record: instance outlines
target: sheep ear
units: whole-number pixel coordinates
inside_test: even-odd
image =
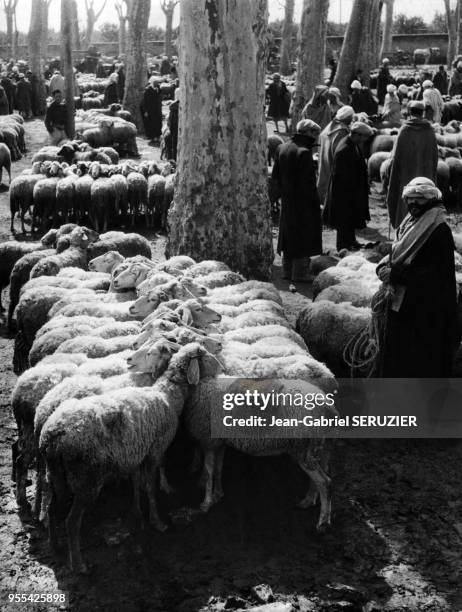
[[[200,376],[200,370],[198,360],[197,358],[193,358],[190,362],[188,367],[187,374],[187,378],[188,384],[195,385],[199,384]]]
[[[193,322],[193,319],[192,314],[189,308],[183,306],[179,311],[180,316],[182,321],[184,325],[188,325],[191,326]]]

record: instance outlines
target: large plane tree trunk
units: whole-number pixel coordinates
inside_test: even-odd
[[[267,25],[268,9],[266,0],[190,0],[181,4],[179,64],[180,92],[179,153],[173,206],[168,218],[170,231],[167,255],[186,254],[198,260],[213,259],[224,261],[233,269],[253,278],[270,279],[273,256],[270,211],[267,189],[266,144],[266,125],[264,115],[265,90],[264,86],[267,46]]]
[[[329,6],[329,0],[304,0],[298,39],[299,45],[297,63],[297,73],[292,113],[292,126],[296,125],[303,109],[313,93],[315,86],[324,83],[327,25]]]
[[[63,75],[65,79],[65,98],[67,111],[66,132],[69,138],[73,138],[75,131],[75,123],[74,112],[75,108],[74,95],[74,75],[73,66],[72,43],[72,15],[71,0],[61,0],[61,25],[62,47],[61,55],[63,70]]]
[[[357,60],[355,65],[355,69],[361,68],[363,71],[363,79],[364,85],[369,86],[370,80],[370,72],[377,64],[377,28],[382,6],[381,0],[369,0],[366,4],[366,8],[365,12],[362,16],[363,23],[363,27],[360,46]],[[353,71],[351,77],[355,76]]]
[[[173,54],[173,19],[175,8],[180,0],[161,0],[161,7],[165,15],[166,19],[166,24],[164,46],[164,53],[170,60]]]
[[[37,101],[37,106],[36,111],[42,116],[46,110],[46,88],[44,79],[45,47],[47,38],[48,18],[48,5],[50,0],[33,0],[31,8],[31,17],[28,37],[29,59],[30,69],[38,79],[32,83],[36,90],[34,93]]]
[[[382,59],[393,52],[392,34],[393,32],[393,20],[394,0],[384,0],[385,7],[386,9],[384,25],[383,34],[382,44],[380,52],[380,59]]]
[[[144,129],[140,108],[140,103],[146,83],[146,45],[148,24],[151,4],[150,0],[132,0],[128,16],[128,39],[126,65],[126,74],[125,89],[123,103],[124,108],[130,111],[135,120],[136,125],[139,133],[143,133]]]
[[[282,31],[282,38],[280,56],[280,70],[281,74],[286,75],[292,74],[292,64],[291,60],[292,56],[292,46],[293,48],[292,34],[294,14],[294,8],[295,0],[286,0],[283,26]]]

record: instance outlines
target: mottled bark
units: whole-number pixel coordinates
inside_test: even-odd
[[[458,35],[459,9],[459,1],[455,9],[451,8],[450,0],[444,0],[445,7],[448,36],[447,64],[449,69],[456,56],[457,42]]]
[[[334,81],[334,85],[339,88],[345,101],[348,96],[352,77],[354,76],[358,61],[362,38],[367,25],[366,16],[369,14],[368,7],[370,0],[354,0],[350,18],[345,35],[338,66]]]
[[[232,268],[251,278],[270,279],[273,256],[270,211],[267,189],[265,101],[264,85],[267,47],[267,25],[268,9],[266,0],[190,0],[181,4],[179,63],[180,93],[179,152],[174,201],[168,218],[170,230],[167,255],[188,254],[197,260],[212,259],[222,260]]]
[[[125,109],[129,110],[134,118],[139,133],[143,133],[143,123],[140,108],[140,103],[146,83],[146,72],[147,68],[146,55],[146,45],[148,24],[151,4],[150,0],[132,0],[128,16],[128,33],[126,67],[126,78],[123,105]]]
[[[72,48],[72,17],[71,0],[61,0],[61,24],[62,46],[61,57],[63,69],[63,75],[65,79],[65,98],[67,111],[66,132],[69,138],[73,138],[75,131],[75,123],[74,112],[75,108],[74,97],[74,78]]]
[[[380,59],[382,59],[393,52],[392,36],[393,20],[394,0],[384,0],[386,11],[383,31],[383,35],[382,44],[380,52]]]
[[[457,5],[457,32],[456,51],[456,55],[461,55],[462,53],[462,0],[458,0]]]
[[[173,20],[174,12],[179,0],[161,0],[161,7],[165,15],[166,19],[166,24],[164,46],[164,53],[170,60],[173,53],[173,44],[172,40],[173,36]]]
[[[366,9],[362,16],[363,26],[361,36],[360,46],[357,60],[354,69],[362,69],[362,72],[364,85],[368,86],[370,81],[370,72],[377,64],[377,49],[376,45],[377,29],[377,23],[380,16],[381,0],[369,0],[366,4]],[[353,71],[351,77],[355,76]]]
[[[77,0],[71,0],[70,8],[71,12],[72,33],[73,41],[73,48],[77,50],[81,50],[81,44],[79,28],[78,19],[78,15]]]
[[[85,5],[87,16],[87,24],[85,36],[85,44],[87,48],[92,44],[93,37],[95,25],[104,9],[107,0],[104,0],[103,3],[98,12],[95,11],[94,6],[94,0],[85,0]]]
[[[294,8],[295,0],[286,0],[283,26],[282,31],[282,38],[280,56],[280,73],[284,75],[288,75],[292,74],[292,64],[291,60],[293,43],[292,40],[292,36],[294,13]]]
[[[3,0],[3,5],[5,13],[6,20],[7,40],[7,50],[8,56],[17,59],[16,54],[15,34],[14,29],[16,7],[17,7],[18,0]]]
[[[126,54],[126,46],[127,24],[127,14],[129,7],[129,0],[115,0],[115,6],[119,21],[118,44],[118,55],[120,56]]]
[[[329,0],[304,0],[298,39],[297,76],[296,80],[292,114],[292,125],[296,125],[300,117],[301,112],[313,93],[315,86],[324,83],[327,25],[329,6]]]
[[[46,110],[46,88],[43,74],[44,70],[45,57],[43,52],[47,37],[47,28],[48,6],[49,0],[33,0],[31,8],[31,17],[28,37],[29,57],[30,68],[34,75],[38,76],[38,81],[36,81],[37,90],[38,110],[39,114],[44,114]]]

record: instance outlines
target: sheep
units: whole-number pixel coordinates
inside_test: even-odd
[[[296,343],[306,350],[306,345],[303,339],[291,329],[284,325],[274,324],[275,325],[243,327],[233,330],[226,331],[223,335],[224,340],[243,342],[251,344],[263,338],[286,338]]]
[[[372,280],[368,283],[363,281],[349,281],[348,283],[335,285],[323,289],[315,298],[315,302],[324,301],[330,301],[335,303],[348,302],[357,307],[370,307],[372,298],[381,285],[378,279],[374,283]]]
[[[115,173],[110,175],[110,180],[114,187],[115,195],[115,200],[114,204],[115,210],[118,215],[126,216],[128,209],[128,186],[126,178],[121,174]]]
[[[4,143],[0,143],[0,185],[2,181],[3,168],[5,168],[8,174],[9,178],[9,183],[11,186],[11,154],[9,149]]]
[[[146,223],[147,227],[153,226],[155,222],[160,222],[162,215],[163,205],[165,193],[165,186],[166,178],[158,174],[154,174],[148,177],[148,189],[146,213]]]
[[[33,190],[33,197],[34,205],[31,232],[37,225],[37,220],[40,216],[42,229],[44,230],[51,214],[56,221],[56,193],[57,185],[61,177],[59,175],[61,171],[55,167],[51,172],[55,173],[45,178],[43,178],[35,183]]]
[[[57,161],[59,162],[64,161],[63,157],[58,155],[58,150],[59,152],[60,147],[56,146],[46,146],[41,148],[38,152],[33,155],[32,159],[32,163],[38,162],[49,161]]]
[[[56,212],[60,214],[63,221],[67,223],[69,215],[74,210],[75,202],[75,187],[77,180],[77,175],[71,174],[58,181],[56,188]]]
[[[119,353],[125,350],[132,349],[134,341],[134,335],[116,336],[109,338],[101,338],[88,334],[90,335],[80,335],[74,338],[65,341],[57,348],[57,352],[66,353],[81,353],[85,354],[90,358],[97,358],[106,356],[115,353]]]
[[[107,273],[111,274],[113,270],[126,259],[117,251],[109,251],[97,257],[96,257],[88,262],[88,266],[89,270],[102,273]]]
[[[154,267],[148,262],[133,262],[127,265],[119,266],[114,270],[113,287],[118,290],[125,289],[134,289],[145,280],[153,273]],[[171,275],[165,276],[165,275],[161,278],[167,278],[167,282]]]
[[[141,329],[139,322],[117,322],[105,317],[104,321],[97,326],[94,326],[86,321],[75,322],[74,324],[50,329],[43,334],[37,335],[31,348],[29,355],[29,362],[32,367],[38,363],[47,355],[54,354],[59,348],[59,352],[76,352],[73,348],[71,351],[68,346],[62,346],[67,340],[71,340],[75,338],[92,337],[93,339],[111,339],[115,337],[132,336],[136,336],[140,333]],[[81,317],[60,317],[60,318],[71,322],[75,319],[81,319]],[[95,356],[93,353],[89,355],[84,348],[81,352],[90,356]],[[103,321],[103,318],[99,318],[98,321]]]
[[[191,257],[183,255],[177,255],[179,256],[174,256],[163,262],[158,263],[155,267],[157,272],[166,272],[174,275],[176,271],[184,271],[192,266],[196,263]]]
[[[314,298],[324,289],[330,286],[346,282],[361,280],[369,280],[372,278],[376,278],[374,265],[366,262],[359,270],[352,270],[346,267],[342,267],[336,266],[323,271],[313,280],[313,296]]]
[[[368,160],[368,176],[369,182],[376,181],[380,181],[380,169],[384,161],[391,157],[391,152],[379,151],[371,155]]]
[[[146,210],[147,206],[148,184],[146,179],[140,172],[128,172],[126,179],[128,187],[128,203],[130,212],[132,228],[135,224],[135,218],[140,206]]]
[[[282,306],[282,300],[278,292],[273,286],[268,283],[260,283],[261,287],[256,286],[253,288],[246,289],[247,283],[242,283],[243,286],[239,285],[239,291],[230,291],[234,286],[227,288],[221,288],[214,291],[209,289],[204,301],[212,306],[216,303],[237,307],[250,301],[258,299],[269,300]]]
[[[194,278],[199,276],[203,276],[211,274],[217,272],[227,272],[231,270],[225,263],[217,261],[211,260],[205,260],[191,266],[185,270],[185,274]]]
[[[46,322],[37,332],[35,338],[38,339],[51,332],[63,332],[67,329],[83,327],[93,329],[114,323],[114,320],[110,317],[94,317],[83,315],[79,316],[73,317],[55,316]]]
[[[105,238],[105,234],[102,234],[97,242],[90,244],[88,250],[88,259],[90,260],[109,251],[117,251],[125,257],[133,257],[139,255],[151,259],[152,255],[150,243],[142,236],[136,233],[110,232],[111,238]]]
[[[162,531],[166,528],[158,516],[153,484],[155,474],[178,429],[178,420],[189,391],[189,384],[198,384],[200,377],[200,362],[207,353],[200,345],[193,343],[181,348],[172,358],[167,369],[152,387],[131,387],[80,400],[67,400],[49,417],[42,429],[38,448],[45,458],[48,476],[53,494],[52,503],[60,505],[61,483],[64,477],[73,495],[72,507],[66,521],[71,567],[74,571],[87,571],[80,556],[80,521],[86,508],[97,496],[105,482],[116,475],[126,476],[136,474],[143,463],[146,474],[145,481],[149,500],[150,522]],[[51,542],[56,540],[56,526],[54,512],[49,514]],[[108,444],[101,445],[102,438],[108,440]],[[115,421],[119,424],[116,430],[113,426]],[[165,350],[172,350],[166,345]]]
[[[316,358],[324,362],[335,372],[343,373],[345,367],[344,352],[349,342],[369,324],[371,317],[371,310],[365,307],[361,308],[353,306],[349,303],[335,303],[328,301],[315,301],[305,307],[299,314],[296,325],[296,329],[305,341],[311,354]]]
[[[197,282],[203,285],[207,288],[210,289],[222,287],[226,287],[232,285],[236,285],[245,281],[245,278],[240,274],[235,272],[229,271],[221,271],[217,272],[213,272],[209,274],[201,276],[196,277]]]
[[[163,284],[156,286],[144,295],[141,295],[135,303],[135,306],[141,303],[148,302],[154,302],[167,301],[171,299],[178,299],[182,300],[197,297],[201,297],[206,295],[207,289],[190,279],[185,277],[178,279],[174,279]]]
[[[51,276],[57,274],[63,268],[71,266],[85,268],[87,264],[87,247],[91,242],[95,242],[98,238],[97,234],[91,230],[77,227],[70,233],[70,247],[60,254],[53,255],[38,262],[31,270],[30,278],[34,278],[38,276],[45,275]]]
[[[75,187],[74,202],[76,218],[81,221],[87,213],[89,213],[91,202],[91,191],[94,180],[89,174],[85,174],[78,177],[75,183]]]
[[[146,279],[141,282],[136,284],[136,291],[138,296],[147,295],[151,290],[160,285],[163,285],[172,281],[175,281],[176,277],[166,273],[159,272],[152,274],[152,270],[148,275]],[[118,285],[122,283],[121,277],[126,274],[127,270],[119,276],[117,280]],[[180,278],[181,280],[186,279],[186,277]]]
[[[335,266],[339,262],[339,258],[334,256],[328,255],[320,255],[311,258],[310,263],[309,269],[309,273],[314,277],[327,268]]]
[[[167,222],[168,214],[170,207],[173,202],[176,174],[171,174],[166,177],[164,191],[164,198],[162,210],[161,221],[161,228],[165,230],[167,229]]]
[[[116,196],[114,184],[110,178],[103,177],[93,182],[91,186],[91,201],[89,211],[89,217],[94,228],[99,231],[101,227],[105,233],[107,228],[109,222],[114,220],[116,211],[115,204]]]
[[[284,311],[282,307],[270,299],[265,299],[255,298],[243,303],[238,306],[213,302],[213,309],[221,315],[231,317],[239,316],[245,312],[264,312],[268,314],[278,315],[283,315]]]
[[[96,292],[99,291],[107,292],[110,284],[110,275],[106,274],[88,272],[80,278],[76,278],[72,273],[73,268],[69,269],[70,274],[68,275],[62,272],[69,270],[66,268],[55,276],[51,276],[43,275],[30,279],[23,288],[22,292],[32,289],[36,289],[48,286],[61,287],[68,289],[89,289]]]

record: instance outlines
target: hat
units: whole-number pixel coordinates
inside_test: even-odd
[[[25,77],[24,73],[19,73],[18,75],[19,79],[23,79]]]
[[[442,194],[433,181],[425,177],[416,177],[409,182],[403,189],[402,198],[420,198],[426,200],[438,200],[442,198]]]
[[[389,93],[396,93],[397,89],[397,87],[393,84],[388,84],[386,88],[386,91]]]
[[[362,89],[362,86],[359,80],[355,80],[350,84],[351,89]]]
[[[109,75],[109,80],[113,82],[117,83],[118,79],[118,77],[117,73],[114,73],[114,72]]]
[[[296,128],[296,132],[301,134],[305,134],[311,130],[315,130],[319,132],[321,131],[321,127],[316,123],[313,121],[309,119],[302,119],[297,123]]]
[[[433,87],[433,84],[431,80],[427,79],[428,80],[423,81],[422,86],[424,89]]]
[[[384,58],[382,61],[382,64],[388,63],[386,64],[390,63],[390,60],[388,58]]]
[[[373,136],[374,132],[371,127],[365,123],[360,121],[357,121],[352,124],[350,128],[351,133],[354,134],[354,133],[370,137]]]
[[[328,93],[331,94],[332,94],[339,98],[341,97],[341,93],[339,89],[336,87],[330,87]]]
[[[334,118],[340,121],[344,121],[353,117],[354,113],[354,109],[351,106],[347,105],[343,105],[337,112]]]
[[[273,79],[277,78],[280,79],[281,77],[281,75],[280,74],[276,72],[276,74],[275,72],[272,76]]]
[[[425,106],[422,101],[414,100],[409,103],[408,108],[411,110],[416,109],[414,110],[419,110],[423,112],[425,110]]]
[[[400,93],[406,95],[408,94],[408,88],[405,84],[401,84],[400,86],[399,84],[398,91]]]
[[[456,68],[458,68],[456,69],[462,68],[462,61],[459,61],[457,64]]]

